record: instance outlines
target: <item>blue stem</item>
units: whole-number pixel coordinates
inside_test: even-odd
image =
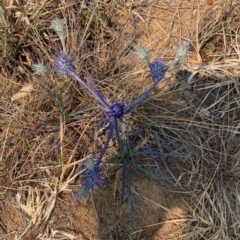
[[[109,107],[107,103],[105,102],[103,98],[99,92],[99,91],[96,92],[91,89],[76,73],[76,72],[72,70],[73,71],[69,71],[68,74],[76,79],[83,87],[89,91],[89,92],[97,101],[99,103],[103,106],[101,107],[107,108]]]
[[[146,100],[146,98],[148,98],[151,93],[156,87],[158,85],[153,84],[155,85],[152,86],[139,97],[125,108],[124,113],[125,114],[129,114],[132,110],[132,109]]]
[[[100,155],[96,163],[96,165],[99,165],[100,164],[103,157],[107,149],[109,143],[113,135],[115,126],[114,127],[115,123],[113,121],[110,125],[110,129],[108,134],[107,139],[102,150]]]
[[[87,73],[88,78],[89,78],[92,85],[97,95],[101,100],[104,104],[105,103],[106,106],[108,106],[108,105],[104,99],[103,98],[96,85],[93,79],[89,73]]]
[[[115,131],[116,137],[120,150],[120,152],[123,152],[124,148],[123,147],[123,143],[120,137],[119,131],[118,124],[116,119],[114,119]]]

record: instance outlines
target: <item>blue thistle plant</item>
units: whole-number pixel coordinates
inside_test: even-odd
[[[73,66],[73,62],[69,55],[64,54],[60,54],[55,56],[54,65],[55,65],[54,69],[62,74],[65,74],[71,76],[81,84],[99,104],[99,107],[106,116],[106,120],[108,124],[104,131],[105,132],[109,130],[108,136],[104,146],[96,164],[100,163],[107,149],[109,143],[115,132],[117,141],[121,149],[121,145],[122,145],[118,127],[118,122],[123,121],[124,117],[130,113],[135,107],[145,101],[147,97],[149,97],[151,93],[156,87],[159,82],[163,78],[165,69],[163,61],[158,60],[157,64],[154,62],[148,64],[151,66],[155,66],[154,71],[150,69],[150,70],[154,76],[154,84],[134,101],[127,106],[121,101],[116,101],[111,104],[106,101],[101,94],[97,88],[92,77],[88,73],[88,79],[89,77],[92,87],[92,88],[88,85],[79,77],[75,71]],[[156,75],[159,74],[159,76]]]
[[[90,74],[87,74],[90,84],[88,84],[79,77],[74,67],[74,62],[72,59],[71,55],[67,54],[65,43],[66,28],[63,19],[56,18],[52,22],[51,26],[60,39],[62,46],[62,52],[54,56],[54,68],[48,68],[41,62],[32,66],[35,75],[40,75],[45,73],[51,69],[63,75],[71,76],[82,86],[86,89],[91,96],[95,99],[99,106],[99,108],[105,116],[104,122],[106,123],[103,133],[107,132],[107,138],[99,156],[96,160],[88,159],[83,165],[85,171],[79,175],[82,180],[82,185],[76,193],[76,197],[79,201],[87,198],[89,193],[100,186],[103,182],[104,178],[102,175],[102,169],[100,165],[108,147],[109,143],[115,134],[115,136],[121,152],[124,151],[124,146],[118,126],[119,122],[123,122],[125,117],[132,112],[133,109],[138,105],[143,103],[151,94],[156,88],[160,81],[164,79],[165,72],[168,68],[162,59],[158,58],[153,61],[149,61],[149,52],[139,46],[136,50],[139,58],[147,64],[149,68],[148,72],[150,73],[153,81],[152,85],[131,103],[127,105],[122,101],[118,100],[111,103],[104,98],[98,89],[93,79]],[[183,44],[179,49],[175,61],[183,59],[187,53],[187,45]],[[129,172],[129,168],[127,166],[128,162],[124,162],[124,173]],[[140,166],[138,170],[144,172],[144,170]],[[125,185],[126,182],[122,183],[128,188],[130,185]],[[134,202],[136,200],[132,199],[130,200]],[[125,174],[122,178],[126,178]]]

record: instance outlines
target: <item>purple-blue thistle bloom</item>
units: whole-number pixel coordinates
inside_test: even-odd
[[[83,165],[85,167],[86,171],[80,175],[82,179],[82,186],[76,191],[75,195],[76,197],[79,201],[87,199],[88,196],[90,191],[92,191],[98,189],[103,182],[104,180],[104,178],[101,173],[102,173],[102,170],[100,166],[92,159],[87,159]]]
[[[96,165],[94,161],[93,164],[92,162],[93,166],[92,168],[87,168],[85,164],[85,168],[87,169],[86,172],[82,173],[81,176],[83,181],[82,182],[85,188],[90,190],[97,189],[101,184],[104,178],[103,177],[101,174],[101,169],[98,165],[97,163]],[[92,161],[94,160],[90,160],[88,161]]]
[[[55,54],[54,63],[54,70],[59,72],[62,75],[69,75],[73,70],[74,72],[74,65],[72,60],[71,59],[70,55],[64,54],[65,53],[61,53],[56,55]]]
[[[109,108],[102,109],[104,113],[105,113],[109,120],[110,119],[118,119],[122,121],[125,113],[124,112],[124,107],[125,107],[123,102],[119,101],[117,101],[112,104],[107,107]]]
[[[155,85],[156,85],[161,81],[164,76],[166,69],[166,68],[165,64],[163,60],[159,58],[156,59],[152,62],[148,62],[149,70],[150,74],[151,72],[152,78],[152,79]]]

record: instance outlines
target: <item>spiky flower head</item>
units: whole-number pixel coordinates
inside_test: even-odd
[[[40,60],[37,64],[33,64],[32,67],[33,72],[34,70],[34,75],[42,75],[46,73],[50,70],[50,68],[44,65],[42,61],[40,63]]]
[[[59,71],[61,75],[68,74],[73,71],[74,71],[73,61],[72,61],[70,56],[66,54],[62,53],[55,55],[54,62],[54,70]]]
[[[115,102],[106,109],[103,110],[107,116],[107,117],[111,119],[112,118],[122,120],[124,116],[125,112],[124,114],[124,103],[120,101],[117,101]]]
[[[85,188],[91,190],[97,189],[101,184],[104,178],[101,174],[101,168],[97,166],[92,169],[89,169],[81,175],[82,177],[82,183]]]
[[[136,47],[136,53],[140,59],[141,60],[147,63],[148,61],[149,63],[149,52],[145,49],[141,47],[137,46],[139,47]]]
[[[189,43],[187,42],[183,42],[177,49],[177,51],[176,58],[180,61],[182,62],[186,60],[185,59],[192,53],[189,50]]]
[[[166,69],[166,68],[165,64],[163,60],[159,58],[155,59],[153,62],[149,63],[151,62],[148,63],[149,67],[149,71],[151,74],[152,75],[152,79],[155,85],[159,83],[162,79],[164,76]]]
[[[76,197],[79,201],[84,200],[88,197],[90,191],[94,190],[100,187],[100,186],[104,180],[104,177],[101,175],[102,169],[94,160],[95,159],[87,159],[83,165],[84,166],[86,170],[84,173],[80,174],[80,176],[82,179],[82,186],[76,191],[75,195]]]
[[[66,29],[65,24],[63,19],[59,19],[58,17],[54,19],[51,24],[52,29],[56,32],[59,37],[60,40],[62,45],[63,51],[66,55],[67,52],[65,42],[65,37]]]
[[[66,29],[65,24],[63,19],[59,19],[58,17],[54,19],[51,24],[51,28],[58,34],[59,38],[63,38],[65,35],[65,33]]]

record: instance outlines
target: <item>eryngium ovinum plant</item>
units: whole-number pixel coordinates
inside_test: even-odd
[[[179,46],[175,59],[167,65],[165,63],[162,59],[158,58],[153,61],[150,61],[148,51],[140,47],[137,47],[136,52],[139,58],[147,64],[149,68],[148,72],[150,73],[152,80],[152,85],[129,105],[125,105],[123,101],[118,100],[111,103],[106,100],[99,91],[90,75],[88,75],[91,85],[91,87],[79,77],[74,67],[74,62],[71,57],[67,52],[65,44],[66,27],[62,19],[57,18],[52,21],[51,26],[60,39],[62,47],[62,52],[58,53],[54,56],[54,66],[51,68],[44,65],[42,61],[40,61],[32,66],[35,75],[41,75],[46,73],[49,71],[55,71],[61,75],[66,75],[76,80],[88,91],[89,95],[95,99],[99,106],[99,108],[105,116],[104,120],[106,124],[106,126],[103,132],[108,132],[106,141],[101,152],[97,158],[93,157],[85,161],[83,165],[85,170],[80,174],[81,180],[81,186],[75,195],[78,200],[82,200],[86,199],[91,191],[98,188],[104,181],[103,171],[101,165],[103,157],[108,147],[110,140],[115,136],[121,153],[124,148],[120,133],[118,124],[124,120],[125,116],[129,115],[136,106],[143,103],[147,99],[157,86],[162,79],[163,81],[165,73],[169,67],[178,62],[184,60],[189,53],[188,50],[188,44],[185,42]]]

